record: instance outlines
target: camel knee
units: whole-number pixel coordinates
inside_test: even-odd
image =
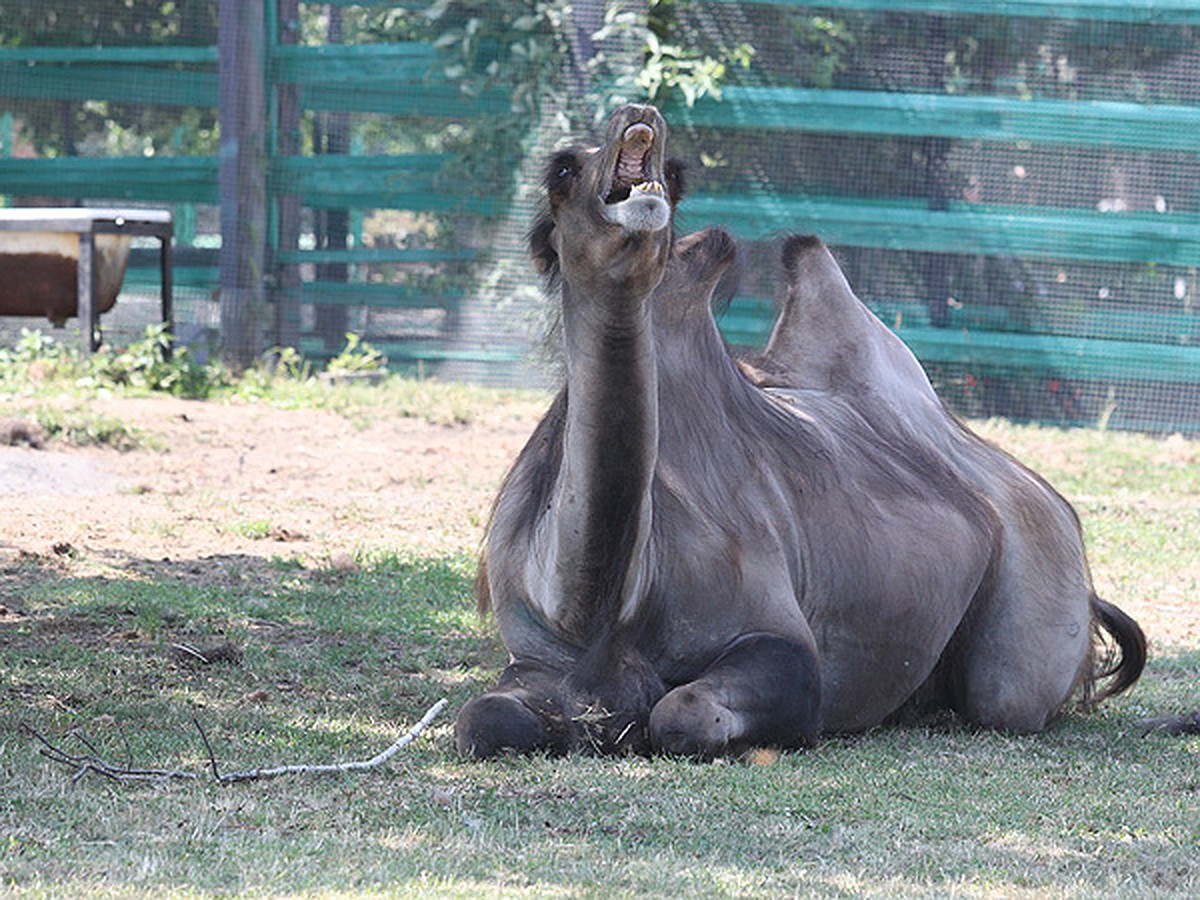
[[[670,691],[651,711],[649,726],[651,745],[655,751],[707,759],[763,745],[791,748],[814,744],[819,731],[820,709],[820,676],[816,655],[809,647],[769,634],[751,634],[737,641],[709,667],[699,679]]]

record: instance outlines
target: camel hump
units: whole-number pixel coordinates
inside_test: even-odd
[[[691,278],[701,283],[713,281],[722,276],[729,267],[738,261],[740,251],[734,237],[726,230],[719,227],[713,227],[681,237],[676,242],[673,253],[682,265],[686,267]]]
[[[1091,597],[1091,605],[1096,626],[1106,632],[1116,644],[1097,668],[1092,677],[1092,683],[1111,677],[1112,681],[1092,697],[1092,702],[1097,703],[1109,697],[1117,695],[1132,687],[1142,673],[1147,660],[1147,645],[1145,635],[1137,622],[1115,605],[1105,601],[1093,593]]]
[[[785,271],[790,278],[795,275],[798,266],[808,254],[821,251],[828,252],[825,244],[818,236],[809,234],[793,234],[785,239],[782,251],[782,261]]]

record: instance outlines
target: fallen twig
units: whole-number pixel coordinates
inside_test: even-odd
[[[196,773],[183,771],[115,765],[106,761],[96,753],[95,748],[81,735],[74,735],[92,752],[85,754],[72,754],[54,744],[30,726],[22,725],[23,729],[43,745],[39,752],[52,761],[78,769],[72,777],[72,784],[77,783],[91,771],[115,781],[182,779],[195,779],[199,777]]]
[[[325,774],[337,772],[358,771],[376,767],[386,762],[401,749],[416,739],[446,705],[447,701],[443,698],[433,705],[413,727],[384,751],[369,759],[330,764],[309,764],[285,765],[267,769],[256,769],[240,772],[218,774],[216,762],[210,750],[210,762],[214,776],[222,783],[230,783],[271,778],[294,774]],[[208,747],[207,737],[203,738]]]
[[[181,643],[171,643],[169,647],[182,655],[193,658],[201,664],[206,665],[210,664],[209,658],[195,648],[189,645]]]
[[[221,784],[229,784],[299,774],[320,774],[367,770],[381,765],[418,737],[447,704],[446,699],[441,699],[426,711],[423,717],[407,732],[386,749],[370,759],[330,764],[296,764],[227,773],[220,772],[208,737],[198,720],[193,720],[207,751],[212,779]],[[30,726],[23,725],[24,730],[41,743],[40,753],[53,761],[76,769],[71,782],[76,784],[91,771],[117,782],[142,780],[201,779],[205,774],[190,771],[150,768],[139,768],[112,764],[101,757],[94,746],[81,735],[75,736],[91,752],[84,754],[73,754],[58,746]]]

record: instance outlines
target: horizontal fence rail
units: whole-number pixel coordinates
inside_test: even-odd
[[[1112,396],[1117,427],[1200,430],[1200,404],[1180,398],[1200,395],[1200,319],[1196,299],[1200,251],[1200,55],[1196,37],[1200,7],[1194,0],[720,0],[679,11],[701,23],[689,36],[733,46],[761,20],[761,52],[747,71],[731,68],[719,92],[688,103],[666,100],[663,114],[713,166],[693,166],[677,222],[681,231],[721,224],[756,251],[789,232],[816,233],[843,259],[874,312],[909,344],[942,387],[991,373],[1035,386],[1078,381],[1081,396]],[[478,302],[505,304],[482,274],[494,262],[495,224],[513,216],[514,185],[473,183],[476,170],[499,161],[456,140],[428,141],[436,128],[511,127],[513,97],[502,79],[466,92],[434,40],[313,43],[311,33],[303,44],[266,39],[261,60],[272,123],[262,170],[271,211],[268,281],[272,298],[299,304],[308,315],[392,319],[410,330],[378,341],[399,365],[468,360],[515,363],[520,353],[477,334],[466,343],[449,335]],[[0,47],[0,113],[49,100],[65,110],[106,103],[213,115],[218,101],[220,60],[216,46],[74,47]],[[217,154],[188,155],[172,144],[146,156],[105,156],[97,144],[50,158],[13,158],[10,136],[0,163],[0,191],[4,196],[174,205],[178,238],[189,233],[192,206],[218,203],[221,172]],[[951,82],[947,66],[972,47],[1044,32],[1049,43],[1076,29],[1083,58],[1030,57],[1030,67]],[[1131,206],[1098,203],[1095,176],[1086,190],[1067,181],[1045,191],[1055,161],[1076,157],[1150,192],[1162,168],[1163,197]],[[762,346],[776,312],[762,285],[753,284],[720,317],[732,344]],[[176,248],[175,284],[213,297],[219,293],[218,250],[207,245]],[[965,171],[988,171],[1020,164],[1039,171],[1040,186],[1023,192],[968,192],[953,178]],[[1136,69],[1099,71],[1076,91],[1072,67],[1123,53],[1126,67],[1142,46],[1160,68],[1153,79]],[[146,248],[134,248],[127,281],[148,288],[156,276]],[[820,80],[793,58],[819,45],[829,66]],[[383,211],[394,218],[378,241],[364,233],[363,221]],[[985,262],[1005,270],[979,298],[959,296],[984,280]],[[307,329],[298,344],[319,359],[335,351]],[[861,36],[900,34],[874,59]],[[1095,421],[1094,406],[1060,414],[1065,423]],[[1134,398],[1156,391],[1174,393],[1154,410]],[[390,7],[426,13],[427,2],[405,2]],[[1121,301],[1096,299],[1111,282]],[[348,11],[362,3],[340,0],[327,8]],[[1112,88],[1119,76],[1133,86],[1124,93]],[[867,170],[895,166],[894,179]],[[522,236],[504,232],[511,251]],[[283,109],[296,120],[279,126]]]

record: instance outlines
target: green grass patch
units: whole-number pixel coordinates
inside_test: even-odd
[[[79,406],[61,408],[50,406],[40,406],[35,410],[34,418],[47,439],[78,447],[87,446],[101,446],[125,452],[137,449],[160,449],[160,444],[154,437],[117,419],[96,413]]]
[[[470,423],[499,402],[516,398],[545,401],[544,392],[485,388],[473,385],[410,378],[387,372],[379,352],[350,333],[344,350],[330,362],[328,372],[319,372],[294,350],[271,352],[236,378],[218,362],[199,363],[183,348],[176,348],[169,359],[164,352],[168,342],[161,326],[148,326],[143,337],[124,347],[105,347],[90,356],[41,332],[25,330],[13,349],[0,348],[0,400],[16,415],[41,402],[37,415],[48,435],[75,443],[106,444],[124,449],[145,445],[149,438],[114,421],[87,414],[83,403],[64,411],[56,407],[64,395],[82,399],[105,395],[141,396],[164,393],[187,398],[268,403],[284,409],[325,409],[344,417],[356,427],[364,428],[384,415],[399,415],[446,426]],[[359,381],[348,376],[372,375],[372,379]]]
[[[725,760],[708,766],[667,759],[524,758],[469,764],[453,752],[452,721],[458,707],[492,683],[507,656],[472,607],[475,560],[467,555],[421,555],[402,548],[359,555],[348,564],[308,566],[295,559],[211,561],[212,578],[196,576],[196,563],[138,560],[83,577],[53,559],[22,559],[0,573],[5,611],[0,619],[0,893],[22,896],[567,896],[819,896],[1192,897],[1200,893],[1200,737],[1141,736],[1136,721],[1200,706],[1200,642],[1167,625],[1196,621],[1200,492],[1194,445],[1094,432],[1067,432],[987,423],[983,429],[1054,479],[1081,508],[1097,576],[1108,597],[1139,616],[1157,642],[1148,671],[1134,691],[1089,714],[1067,713],[1042,735],[1017,737],[969,728],[950,718],[825,740],[809,752],[784,754],[765,766]],[[445,715],[386,766],[366,773],[220,786],[210,782],[115,785],[91,776],[72,786],[71,773],[40,756],[23,723],[80,752],[82,735],[113,761],[204,771],[209,761],[192,719],[202,722],[222,770],[367,758],[390,744],[441,696],[451,701]],[[437,419],[460,402],[452,389],[386,382],[376,388],[340,387],[347,412],[379,403]],[[233,648],[239,652],[203,664],[176,647]],[[476,415],[490,395],[476,388],[463,415]]]
[[[272,535],[273,526],[269,520],[263,519],[233,522],[227,530],[231,533],[254,540],[268,539]]]
[[[363,556],[351,570],[265,566],[266,576],[238,587],[194,585],[165,572],[152,579],[47,579],[31,592],[0,647],[3,690],[0,877],[9,891],[68,895],[351,893],[380,891],[432,895],[704,896],[1021,894],[1186,896],[1200,886],[1200,738],[1140,737],[1136,717],[1194,702],[1200,680],[1200,650],[1158,657],[1138,691],[1089,715],[1067,715],[1042,736],[1014,737],[964,727],[951,720],[825,741],[811,752],[782,755],[773,765],[697,764],[672,760],[510,759],[479,765],[458,760],[450,743],[452,712],[494,678],[504,656],[470,607],[472,559],[394,554]],[[223,770],[368,757],[386,746],[441,695],[451,699],[450,712],[387,767],[369,773],[223,787],[189,783],[114,786],[91,778],[72,788],[69,773],[43,759],[17,726],[25,721],[70,746],[76,729],[108,757],[203,772],[208,759],[191,719],[202,721]],[[199,647],[232,641],[245,651],[239,661],[201,665],[171,651],[180,640]]]

